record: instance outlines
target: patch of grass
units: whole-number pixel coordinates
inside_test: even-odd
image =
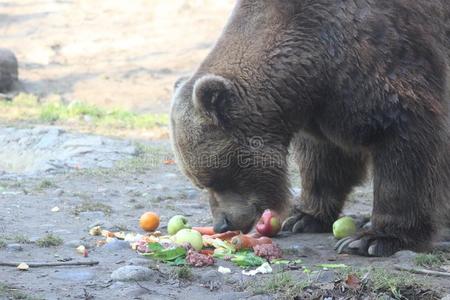
[[[31,243],[30,239],[26,236],[22,234],[17,234],[17,235],[13,237],[13,239],[16,243],[23,244],[27,244]]]
[[[433,268],[440,267],[442,264],[446,262],[446,258],[444,253],[440,252],[436,252],[434,253],[428,253],[418,254],[415,259],[415,264],[419,266]]]
[[[42,247],[49,247],[58,246],[62,244],[64,240],[59,237],[52,234],[49,234],[41,238],[36,241],[37,246]]]
[[[4,239],[0,239],[0,249],[6,247],[7,243]]]
[[[420,299],[418,293],[429,288],[424,281],[410,273],[406,272],[396,272],[380,268],[349,268],[339,272],[339,276],[343,281],[350,273],[361,279],[367,276],[368,280],[365,288],[372,292],[379,294],[387,294],[396,299]],[[434,293],[433,291],[429,299],[433,299]]]
[[[300,250],[296,248],[291,247],[289,248],[282,248],[282,251],[283,255],[288,256],[298,256],[300,254]]]
[[[1,182],[0,185],[0,190],[2,190],[10,188],[20,188],[22,187],[22,183],[18,181],[14,182]]]
[[[301,294],[304,289],[310,286],[311,282],[307,281],[300,281],[294,280],[290,274],[285,272],[278,274],[276,274],[265,280],[252,282],[249,287],[251,292],[255,295],[278,294],[278,299],[293,299]]]
[[[402,293],[409,290],[413,287],[422,284],[412,274],[404,272],[396,273],[388,271],[384,269],[377,268],[372,271],[370,276],[373,290],[379,292],[389,292],[397,299],[402,299]]]
[[[113,109],[109,110],[90,104],[80,101],[76,101],[66,104],[60,100],[42,103],[40,99],[34,95],[30,94],[21,93],[11,101],[0,101],[0,117],[5,120],[15,121],[20,120],[30,120],[38,122],[51,123],[57,122],[62,123],[68,122],[73,123],[86,123],[90,126],[105,128],[130,129],[151,129],[161,127],[167,127],[169,123],[169,118],[168,114],[138,114],[122,109]]]
[[[180,280],[192,280],[193,278],[193,274],[191,268],[188,266],[183,266],[176,268],[173,273],[174,277]]]
[[[43,190],[56,187],[56,184],[51,181],[46,179],[46,180],[41,181],[36,187],[36,189],[41,190]]]
[[[91,201],[85,201],[78,205],[76,206],[74,210],[74,215],[78,215],[82,212],[96,211],[100,211],[104,213],[106,215],[110,215],[112,212],[112,207],[108,205],[99,202]]]
[[[0,297],[1,299],[28,300],[37,300],[42,298],[37,298],[34,296],[30,296],[28,295],[16,288],[12,287],[0,282]]]

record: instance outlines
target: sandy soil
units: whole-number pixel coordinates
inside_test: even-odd
[[[204,57],[220,33],[234,2],[230,0],[136,0],[130,1],[84,0],[69,1],[47,0],[42,1],[26,0],[0,1],[0,36],[2,40],[2,47],[9,48],[17,54],[20,64],[20,77],[22,81],[22,89],[45,97],[54,94],[61,95],[66,101],[80,100],[105,106],[129,108],[136,111],[157,112],[167,112],[173,83],[179,76],[191,73]]]

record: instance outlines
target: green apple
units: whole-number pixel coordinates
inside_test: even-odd
[[[333,223],[333,233],[336,238],[339,239],[354,235],[356,232],[356,225],[354,220],[350,217],[342,217]]]
[[[175,216],[174,216],[169,220],[167,228],[168,232],[169,235],[173,235],[175,234],[182,229],[188,228],[192,228],[188,225],[188,221],[187,218],[181,215],[177,215]]]
[[[193,248],[198,251],[202,249],[203,245],[203,239],[201,234],[197,231],[190,229],[180,229],[176,234],[174,238],[175,243],[180,245],[186,243],[190,243]]]

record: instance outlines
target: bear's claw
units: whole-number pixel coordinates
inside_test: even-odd
[[[316,218],[303,212],[300,212],[288,218],[283,222],[282,227],[282,231],[290,231],[296,233],[322,233],[331,231],[330,226],[328,226]]]
[[[340,254],[345,253],[350,254],[354,254],[364,256],[376,256],[374,257],[390,256],[402,249],[400,240],[398,238],[390,237],[383,237],[370,234],[362,234],[358,236],[344,238],[338,241],[335,246],[335,250]]]

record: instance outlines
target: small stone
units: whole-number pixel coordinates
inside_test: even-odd
[[[223,280],[223,274],[222,274],[215,270],[211,270],[204,272],[200,277],[200,281],[203,283],[218,282],[222,282]]]
[[[62,196],[64,194],[64,190],[60,188],[58,188],[54,190],[54,194],[58,197]]]
[[[17,59],[15,55],[10,49],[0,48],[0,92],[6,92],[11,91],[14,85],[18,80],[18,63]]]
[[[402,250],[404,251],[400,251],[394,254],[394,257],[398,259],[398,261],[402,263],[403,264],[410,264],[414,263],[415,258],[417,257],[417,253],[409,250]]]
[[[56,206],[52,208],[51,211],[54,212],[59,212],[60,210],[60,208]]]
[[[152,261],[152,260],[147,259],[143,258],[133,258],[127,261],[128,266],[129,265],[140,266],[147,266],[151,265]]]
[[[125,266],[117,269],[111,274],[111,279],[115,281],[145,281],[149,280],[154,276],[154,272],[148,268],[143,267],[139,266]]]
[[[221,295],[218,299],[221,300],[230,300],[247,299],[251,294],[248,292],[229,292]]]
[[[20,263],[17,267],[17,269],[21,270],[22,271],[27,271],[29,268],[28,264],[24,263]]]
[[[386,294],[381,294],[383,295],[379,295],[377,298],[377,299],[382,300],[395,300],[395,298],[393,298]]]
[[[6,247],[6,248],[8,251],[12,251],[16,252],[23,251],[23,248],[21,244],[15,243],[13,244],[8,244]]]
[[[114,251],[126,249],[130,249],[131,248],[130,243],[125,241],[116,239],[112,239],[110,242],[106,243],[103,249],[110,251]]]
[[[331,271],[323,271],[319,273],[317,277],[317,282],[322,283],[327,283],[334,282],[336,278],[336,276],[335,272]]]

